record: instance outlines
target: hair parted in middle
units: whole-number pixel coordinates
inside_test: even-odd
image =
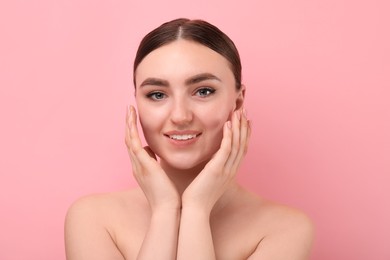
[[[183,39],[196,42],[209,48],[220,54],[229,61],[235,80],[235,85],[238,90],[241,88],[241,73],[242,69],[240,57],[237,49],[233,41],[217,27],[203,20],[192,20],[184,18],[180,18],[164,23],[147,34],[142,40],[137,51],[133,68],[133,78],[134,86],[136,86],[135,73],[138,66],[147,55],[158,48],[162,46],[178,40]]]

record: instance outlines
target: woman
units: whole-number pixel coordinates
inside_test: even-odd
[[[244,108],[245,87],[241,82],[241,65],[239,55],[232,41],[216,27],[204,21],[199,20],[177,19],[162,25],[145,36],[140,45],[134,63],[134,76],[135,94],[139,118],[148,147],[142,147],[136,124],[136,109],[130,106],[127,113],[126,142],[134,174],[140,188],[127,191],[86,197],[79,200],[70,208],[66,221],[65,235],[67,258],[71,260],[86,259],[248,259],[306,259],[309,251],[312,238],[312,226],[305,215],[296,210],[267,201],[251,193],[237,183],[235,179],[239,166],[247,150],[251,127]]]

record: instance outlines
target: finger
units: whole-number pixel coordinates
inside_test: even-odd
[[[143,150],[142,144],[140,140],[136,122],[137,118],[136,112],[133,106],[130,106],[129,124],[130,140],[130,147],[132,150],[134,154],[136,154],[141,151]]]
[[[127,107],[126,118],[125,137],[125,141],[130,159],[133,167],[133,170],[137,170],[137,164],[135,160],[135,156],[131,148],[131,144],[130,129],[131,126],[130,121],[130,110],[129,106]]]
[[[125,133],[125,143],[128,150],[130,149],[130,131],[129,116],[130,112],[129,111],[129,107],[127,107],[126,116]]]
[[[139,184],[139,180],[141,173],[142,175],[142,167],[139,161],[133,152],[132,149],[127,149],[128,151],[129,157],[131,161],[132,171],[133,175]]]
[[[249,119],[248,122],[248,134],[247,134],[248,136],[246,140],[245,149],[244,154],[246,154],[248,150],[249,145],[249,141],[251,137],[252,131],[252,123]]]
[[[214,167],[223,168],[229,156],[231,151],[232,135],[232,126],[231,121],[227,121],[224,125],[223,130],[223,137],[221,142],[220,149],[216,152],[214,156],[206,166],[206,167],[210,168]]]
[[[240,147],[239,152],[237,158],[240,158],[245,152],[245,148],[247,143],[248,135],[248,122],[247,115],[245,110],[242,110],[242,114],[241,123],[240,128],[241,126],[240,133]]]
[[[130,146],[131,154],[136,163],[138,169],[141,170],[145,167],[152,167],[152,171],[158,169],[156,168],[157,166],[156,157],[153,152],[150,148],[144,149],[140,140],[136,123],[137,118],[135,109],[131,105],[130,109],[129,124],[130,131],[129,129],[130,135]],[[147,172],[149,171],[145,171],[145,173]]]
[[[130,115],[130,111],[128,106],[127,108],[126,115],[126,119],[125,136],[125,141],[129,156],[132,163],[132,166],[135,166],[134,158],[134,154],[132,153],[131,146],[130,129],[130,121],[129,119]]]
[[[242,115],[240,123],[240,145],[239,150],[232,166],[233,172],[237,172],[238,169],[244,156],[246,150],[248,135],[248,122],[247,118],[246,111],[242,110]]]
[[[230,154],[228,159],[227,160],[225,165],[226,169],[231,169],[237,156],[239,150],[240,144],[240,133],[241,125],[240,127],[241,116],[241,112],[242,111],[239,110],[235,111],[232,117],[232,146]]]
[[[138,157],[135,153],[134,151],[138,149],[139,148],[134,148],[134,143],[137,147],[138,142],[137,139],[140,140],[139,139],[138,132],[134,132],[134,128],[136,128],[134,124],[135,119],[134,117],[135,111],[133,107],[128,107],[127,111],[126,124],[126,137],[125,139],[129,156],[131,161],[133,171],[133,175],[136,179],[139,184],[139,182],[141,177],[143,176],[144,172],[143,167]],[[143,150],[141,147],[140,151]],[[139,145],[141,143],[139,140]]]
[[[128,151],[130,159],[132,164],[133,174],[137,180],[138,182],[138,176],[142,173],[142,169],[140,164],[139,161],[134,154],[130,148]]]

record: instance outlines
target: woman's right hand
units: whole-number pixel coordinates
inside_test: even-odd
[[[156,160],[156,157],[152,150],[148,147],[142,147],[137,128],[136,119],[136,112],[133,106],[130,106],[127,111],[126,122],[126,135],[125,140],[128,152],[132,163],[133,175],[143,191],[151,207],[152,211],[170,209],[180,209],[181,205],[181,199],[174,185]]]

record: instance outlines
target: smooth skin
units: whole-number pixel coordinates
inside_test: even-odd
[[[233,74],[226,59],[217,53],[199,44],[185,40],[178,40],[152,52],[141,62],[136,72],[136,99],[141,125],[149,147],[142,147],[137,126],[137,113],[134,107],[128,107],[126,119],[126,142],[134,176],[139,184],[138,188],[120,192],[88,196],[76,201],[68,211],[65,226],[66,251],[68,260],[97,259],[225,259],[300,260],[307,259],[311,245],[313,230],[310,220],[300,211],[268,201],[248,191],[237,183],[235,178],[247,150],[252,127],[243,108],[245,88],[235,89]],[[188,143],[171,140],[170,135],[189,132],[197,134],[193,142]]]

